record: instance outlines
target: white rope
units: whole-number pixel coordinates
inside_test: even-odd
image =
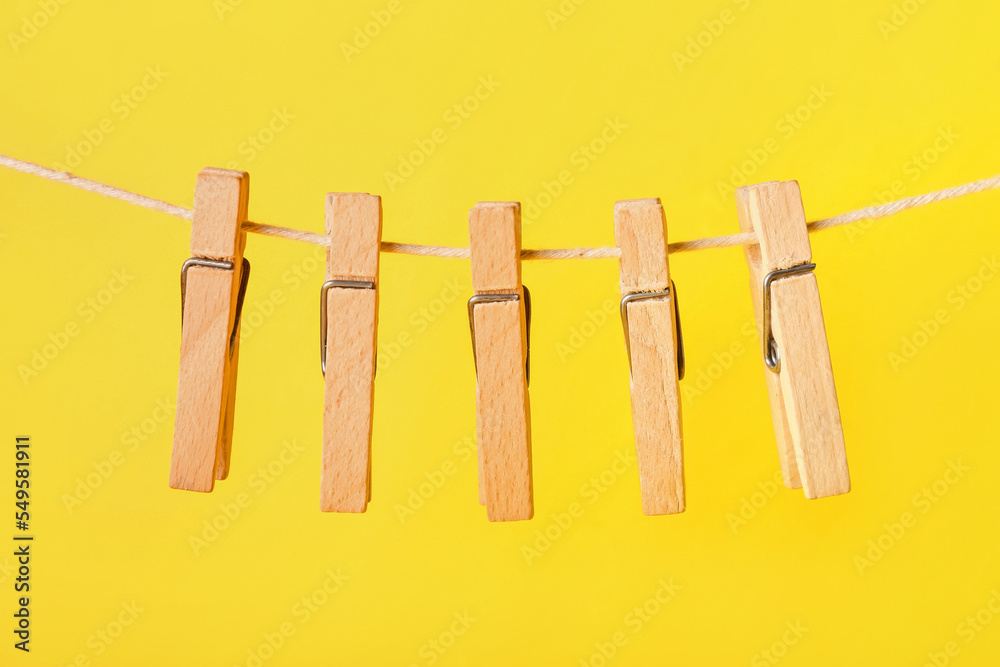
[[[152,198],[137,194],[77,176],[67,172],[61,172],[32,163],[5,156],[0,155],[0,165],[25,173],[44,178],[53,181],[70,185],[77,188],[112,198],[118,199],[134,205],[165,213],[191,221],[194,214],[191,210]]]
[[[808,223],[809,233],[864,220],[872,220],[893,215],[905,210],[1000,187],[1000,175],[937,191],[864,208]],[[77,176],[6,156],[0,155],[0,165],[29,174],[188,220],[194,219],[192,210]],[[611,247],[552,249],[523,249],[521,255],[524,260],[617,258],[621,256],[620,248]],[[756,235],[750,232],[671,243],[667,246],[670,253],[753,244],[757,242]],[[441,257],[470,258],[469,249],[464,247],[430,246],[382,241],[381,248],[382,252]],[[325,247],[330,245],[328,237],[316,233],[247,221],[242,228],[248,232],[306,242]]]

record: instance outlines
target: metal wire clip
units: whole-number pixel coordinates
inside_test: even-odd
[[[198,257],[191,257],[182,263],[181,274],[181,297],[182,327],[186,290],[187,271],[190,267],[196,266],[231,271],[235,268],[232,262],[223,260],[214,260]],[[236,334],[238,330],[247,287],[250,270],[250,262],[243,257],[241,267],[240,284],[237,299],[235,319],[229,342],[229,355],[232,356],[234,349]]]
[[[620,310],[625,340],[626,350],[629,362],[630,375],[632,370],[632,363],[627,306],[630,303],[647,299],[667,297],[673,294],[673,299],[675,314],[675,323],[677,342],[677,357],[678,379],[683,379],[686,366],[677,293],[673,280],[671,280],[671,286],[665,290],[654,292],[638,292],[625,295],[620,301]]]
[[[772,271],[765,276],[762,287],[763,293],[763,353],[765,364],[769,370],[779,374],[781,366],[781,359],[777,344],[773,334],[771,320],[771,284],[776,280],[787,276],[814,270],[816,267],[816,263],[807,263],[795,266]]]
[[[474,308],[477,304],[508,301],[519,301],[519,294],[487,294],[475,295],[468,300],[468,312],[474,359],[474,366],[478,375],[478,367],[476,351]],[[524,296],[526,319],[526,336],[528,347],[525,365],[526,383],[530,385],[530,335],[531,313],[531,302],[530,293],[527,287],[522,285]]]
[[[326,367],[327,331],[328,316],[327,309],[327,294],[330,288],[376,289],[374,281],[330,280],[324,283],[321,287],[320,310],[320,328],[321,368],[324,378]]]

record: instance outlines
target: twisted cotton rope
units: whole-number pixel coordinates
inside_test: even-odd
[[[1000,187],[1000,175],[937,191],[864,208],[808,223],[809,233],[863,220],[872,220],[893,215],[901,211]],[[193,220],[193,210],[127,191],[77,176],[6,156],[0,155],[0,165],[25,173],[33,175],[188,220]],[[620,249],[615,247],[544,249],[522,249],[521,259],[588,259],[620,257]],[[751,232],[670,243],[667,249],[670,253],[753,244],[757,242],[756,235]],[[382,252],[441,257],[469,258],[469,248],[407,244],[383,241],[380,248]],[[307,242],[320,246],[329,246],[329,238],[321,234],[247,221],[241,226],[247,232]]]

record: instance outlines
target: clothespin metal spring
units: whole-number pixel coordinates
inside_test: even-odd
[[[766,366],[772,373],[779,373],[781,368],[781,359],[776,340],[773,335],[771,323],[771,284],[776,280],[791,275],[813,271],[816,267],[816,263],[806,263],[795,266],[768,272],[763,281],[763,338],[764,344],[763,355]]]
[[[320,307],[320,329],[321,367],[323,376],[325,377],[326,365],[327,335],[328,319],[327,296],[328,291],[333,288],[343,288],[364,289],[375,290],[375,281],[333,280],[324,282],[321,288]]]
[[[468,302],[468,312],[474,359],[474,367],[478,375],[478,365],[476,351],[474,308],[477,304],[507,301],[516,301],[520,300],[519,294],[481,294],[472,296]],[[530,336],[531,314],[531,302],[530,293],[527,287],[522,285],[524,295],[526,322],[526,336],[528,340],[528,348],[525,366],[526,383],[530,386]]]
[[[182,324],[186,292],[187,270],[193,266],[197,266],[227,271],[231,271],[235,268],[232,262],[223,260],[215,260],[199,257],[191,257],[182,263],[181,274],[181,304]],[[250,270],[250,262],[244,257],[242,263],[239,289],[237,299],[236,311],[233,328],[230,336],[229,347],[229,357],[233,355],[236,335],[239,325],[247,287]]]
[[[629,362],[630,374],[632,369],[632,358],[630,346],[630,339],[627,307],[629,303],[646,299],[668,297],[672,294],[675,314],[675,324],[677,340],[677,357],[678,379],[684,379],[686,365],[677,293],[673,280],[671,280],[671,286],[665,290],[653,292],[636,292],[628,294],[621,299],[620,306],[620,312],[624,334],[626,350]]]

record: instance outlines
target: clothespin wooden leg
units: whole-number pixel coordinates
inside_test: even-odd
[[[371,497],[371,444],[377,340],[379,259],[382,218],[380,196],[356,193],[330,193],[326,203],[326,230],[331,243],[327,253],[327,280],[321,289],[321,352],[325,377],[324,435],[321,480],[321,510],[335,512],[364,512]]]
[[[773,427],[775,434],[780,468],[786,488],[797,489],[802,487],[793,440],[787,417],[780,379],[777,374],[766,372],[765,376]],[[752,300],[759,339],[763,336],[763,311],[762,286],[765,274],[760,261],[760,247],[756,245],[743,246],[749,269]],[[742,232],[754,232],[754,225],[744,210],[740,192],[737,191],[738,218]]]
[[[235,403],[240,337],[240,323],[237,319],[230,365],[230,371],[227,384],[227,395],[226,410],[223,422],[223,430],[216,465],[216,479],[223,480],[228,477],[230,465],[235,412]]]
[[[218,169],[205,169],[199,174],[195,194],[191,247],[192,257],[182,266],[182,331],[177,406],[169,485],[173,488],[208,492],[213,489],[215,477],[223,478],[227,475],[234,417],[239,315],[250,267],[243,257],[246,236],[241,227],[247,216],[249,176],[246,172]]]
[[[480,202],[469,213],[472,283],[475,294],[469,302],[469,312],[477,377],[477,435],[483,483],[481,488],[490,521],[524,520],[533,517],[533,495],[531,469],[530,419],[527,366],[528,356],[526,293],[521,281],[521,234],[520,205],[515,202]]]
[[[796,181],[783,181],[741,187],[735,192],[741,229],[756,232],[759,243],[746,248],[758,325],[768,378],[772,411],[786,485],[792,487],[800,482],[808,499],[846,493],[851,489],[840,415],[824,322],[800,192]],[[794,453],[794,462],[789,455],[788,443]]]
[[[239,315],[242,308],[242,295],[237,301],[237,314],[232,343],[232,352],[229,366],[230,370],[227,387],[227,408],[224,418],[223,431],[216,468],[216,479],[223,480],[228,477],[230,466],[233,431],[234,427],[237,374],[241,331],[241,319]],[[240,279],[244,281],[249,277],[249,263],[244,260],[247,275]],[[245,283],[241,282],[241,295],[245,293]]]
[[[664,211],[658,198],[616,202],[614,212],[616,241],[621,250],[620,277],[622,298],[621,313],[629,360],[633,423],[641,490],[643,513],[647,515],[683,513],[685,506],[679,380],[683,372],[683,358],[676,307],[676,295],[669,273]]]

